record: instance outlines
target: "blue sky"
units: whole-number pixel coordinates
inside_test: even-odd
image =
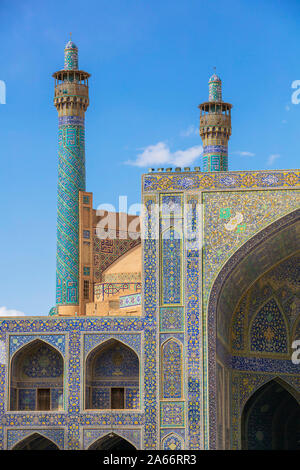
[[[57,114],[53,104],[53,72],[63,67],[63,50],[71,31],[73,40],[79,47],[79,67],[91,73],[90,86],[90,105],[86,117],[87,190],[94,192],[94,207],[103,202],[117,205],[118,195],[127,195],[129,204],[140,201],[141,174],[151,166],[157,167],[162,162],[200,164],[201,141],[197,131],[199,120],[198,104],[208,98],[208,80],[215,65],[223,83],[223,99],[233,104],[232,119],[232,135],[229,145],[229,164],[231,170],[299,168],[299,139],[300,105],[291,104],[292,82],[300,78],[299,52],[300,36],[300,2],[296,0],[214,0],[105,0],[66,1],[0,0],[1,33],[1,49],[0,79],[6,83],[6,105],[0,104],[1,170],[0,291],[0,316],[14,310],[33,315],[46,315],[55,300],[56,200],[57,160]],[[126,164],[127,161],[145,163],[146,167]]]

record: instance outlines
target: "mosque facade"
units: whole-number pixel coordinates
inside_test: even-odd
[[[231,104],[222,101],[222,83],[216,73],[209,79],[209,100],[200,105],[200,133],[203,143],[203,172],[199,168],[151,169],[142,176],[142,217],[93,210],[93,194],[85,189],[85,114],[89,105],[89,74],[78,68],[78,48],[70,41],[66,44],[64,68],[53,75],[55,82],[54,104],[57,110],[59,123],[56,301],[48,316],[0,318],[0,449],[11,449],[187,450],[214,449],[300,449],[300,366],[294,345],[300,338],[300,247],[300,170],[228,171],[228,143],[231,133]]]

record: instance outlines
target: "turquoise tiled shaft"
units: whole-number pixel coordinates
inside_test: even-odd
[[[59,154],[58,177],[58,202],[57,225],[57,277],[56,304],[78,304],[79,253],[79,247],[78,243],[79,233],[79,217],[78,194],[79,190],[85,190],[85,163],[84,120],[75,116],[59,118]]]

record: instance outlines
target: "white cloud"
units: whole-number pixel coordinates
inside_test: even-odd
[[[7,307],[3,306],[1,307],[0,308],[0,315],[1,317],[14,316],[23,316],[26,314],[22,312],[14,309],[8,309]]]
[[[269,157],[267,162],[268,166],[272,166],[275,161],[279,158],[280,158],[280,154],[271,154]]]
[[[202,145],[191,147],[185,150],[179,150],[175,152],[171,152],[169,147],[163,142],[158,142],[157,144],[148,146],[144,149],[142,153],[138,154],[135,161],[130,160],[124,163],[135,166],[142,167],[151,165],[155,166],[160,165],[173,165],[181,167],[183,166],[190,165],[202,154],[203,149]]]
[[[237,154],[241,156],[251,156],[249,157],[255,156],[255,153],[247,151],[236,151],[231,153]]]
[[[180,136],[183,137],[188,137],[192,135],[199,135],[199,130],[193,125],[192,125],[187,128],[187,129],[180,132]]]

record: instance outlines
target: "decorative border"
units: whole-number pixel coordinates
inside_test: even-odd
[[[207,173],[189,172],[185,172],[181,174],[176,173],[170,174],[162,173],[144,174],[142,178],[143,192],[154,191],[164,191],[175,190],[179,191],[190,190],[205,190],[212,189],[227,190],[252,188],[288,188],[300,186],[300,170],[293,170],[254,171],[236,172],[211,172]]]
[[[36,433],[48,439],[58,446],[59,449],[64,449],[65,433],[65,429],[55,428],[56,429],[42,428],[31,428],[27,429],[21,428],[15,428],[13,429],[7,429],[6,434],[6,447],[9,451],[16,445],[21,442],[26,438]]]

